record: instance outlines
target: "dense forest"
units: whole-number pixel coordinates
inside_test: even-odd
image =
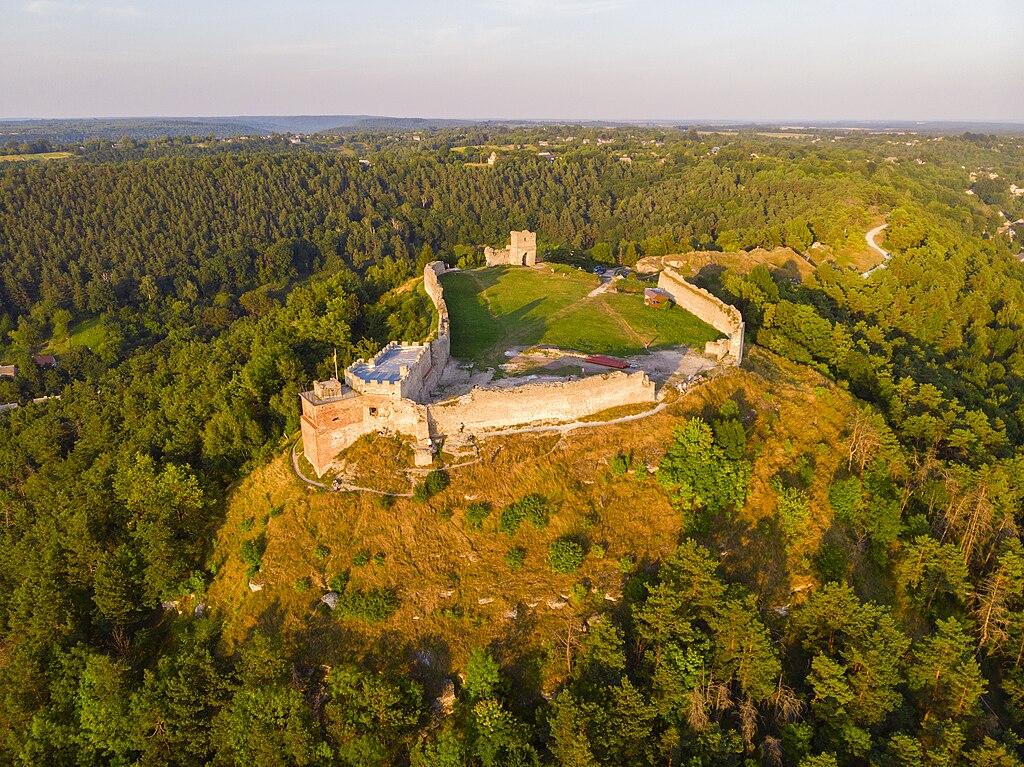
[[[693,131],[548,127],[352,133],[252,142],[191,138],[86,142],[68,160],[0,163],[0,363],[17,364],[19,374],[0,383],[0,432],[0,754],[12,764],[633,765],[1018,765],[1024,760],[1024,277],[1020,245],[1024,237],[1024,149],[1011,137],[819,133],[813,136],[703,135]],[[828,501],[851,549],[818,552],[819,585],[783,619],[767,611],[745,584],[727,581],[703,538],[710,523],[743,506],[751,460],[742,421],[726,406],[712,423],[682,423],[656,474],[689,525],[674,555],[645,569],[623,569],[625,597],[572,648],[564,684],[547,697],[515,690],[487,647],[471,657],[450,716],[432,725],[431,703],[411,677],[366,657],[317,676],[303,666],[301,650],[259,633],[236,654],[223,651],[217,614],[171,624],[159,619],[162,604],[203,590],[214,577],[208,549],[231,484],[284,450],[299,421],[297,392],[332,369],[333,349],[344,364],[395,338],[423,336],[431,321],[416,291],[394,292],[435,256],[462,266],[478,265],[483,244],[503,245],[509,229],[534,228],[549,259],[622,263],[693,250],[736,251],[787,246],[817,268],[799,283],[765,269],[708,271],[697,280],[743,311],[749,341],[838,382],[862,403],[844,475],[834,478]],[[890,263],[866,279],[851,265],[867,230],[884,219]],[[778,487],[781,520],[797,529],[806,515],[797,459]],[[898,585],[884,598],[865,591],[851,560]],[[32,360],[56,352],[56,369]]]

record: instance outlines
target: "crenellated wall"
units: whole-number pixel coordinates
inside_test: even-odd
[[[665,267],[659,276],[658,287],[671,295],[676,304],[690,312],[728,337],[727,342],[719,341],[708,342],[704,351],[720,359],[731,358],[733,364],[738,365],[742,362],[745,325],[741,314],[738,309],[724,302],[709,292],[686,281],[680,274],[670,267]]]

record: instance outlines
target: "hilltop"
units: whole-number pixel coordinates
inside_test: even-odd
[[[833,521],[827,498],[830,483],[848,449],[850,425],[856,410],[850,396],[815,373],[758,350],[744,370],[724,375],[687,394],[662,412],[628,424],[569,432],[487,439],[480,446],[481,461],[449,469],[450,485],[427,502],[362,493],[324,493],[298,482],[284,454],[246,478],[229,496],[225,521],[217,534],[211,567],[217,574],[206,595],[209,607],[226,620],[224,641],[233,648],[256,628],[284,635],[293,646],[307,648],[309,663],[334,665],[344,659],[393,654],[387,664],[413,670],[437,690],[447,675],[463,672],[470,648],[486,645],[501,647],[509,663],[530,665],[570,615],[587,615],[601,604],[616,607],[631,572],[645,569],[672,553],[686,525],[686,514],[673,509],[668,493],[652,476],[678,425],[695,416],[711,421],[725,399],[740,403],[754,468],[750,497],[739,516],[706,533],[704,541],[719,553],[727,576],[747,585],[766,608],[789,607],[818,577],[809,565]],[[802,456],[811,456],[814,477],[809,487],[811,518],[799,541],[788,545],[779,531],[773,477]],[[345,453],[354,473],[365,464],[384,490],[407,492],[424,474],[412,470],[411,451],[382,436],[371,436]],[[340,574],[350,590],[395,589],[399,608],[378,627],[356,620],[340,620],[318,601]],[[539,531],[525,524],[511,538],[497,531],[501,510],[531,494],[541,494],[551,510],[551,523]],[[546,562],[549,542],[565,535],[581,542],[588,553],[581,571],[571,576],[552,573]],[[242,556],[243,542],[265,535],[266,547],[258,574],[247,575]],[[476,531],[467,511],[472,503],[488,503],[491,510]],[[510,571],[505,559],[510,548],[524,549],[523,568]],[[617,455],[628,456],[628,471],[612,468]],[[546,667],[520,670],[521,674],[558,674]]]

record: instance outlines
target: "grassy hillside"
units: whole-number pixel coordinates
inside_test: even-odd
[[[665,558],[676,546],[686,522],[649,470],[656,467],[677,426],[694,415],[710,419],[725,399],[736,400],[744,416],[754,468],[751,496],[740,515],[706,532],[702,541],[720,553],[726,574],[749,585],[765,606],[787,606],[816,577],[810,562],[831,525],[826,491],[845,451],[846,430],[854,410],[849,396],[810,371],[755,348],[751,372],[737,371],[704,385],[653,417],[628,424],[574,432],[563,438],[542,434],[484,441],[479,463],[451,470],[451,486],[425,503],[400,498],[391,503],[370,494],[335,494],[312,491],[293,477],[285,455],[247,478],[231,494],[226,521],[216,538],[216,577],[207,594],[211,607],[226,620],[225,642],[234,647],[258,627],[281,632],[291,646],[307,648],[309,663],[328,664],[369,657],[388,665],[412,669],[432,690],[464,665],[470,648],[487,644],[501,648],[514,673],[555,686],[562,671],[553,649],[571,616],[585,615],[622,598],[626,574]],[[771,478],[806,454],[816,457],[809,491],[811,515],[797,540],[782,539]],[[394,589],[399,601],[397,612],[378,627],[332,614],[317,601],[337,575],[348,575],[348,590]],[[551,514],[550,524],[540,530],[525,522],[511,537],[498,531],[501,509],[534,492],[546,498]],[[579,573],[555,574],[546,564],[550,542],[568,536],[582,544],[587,553]],[[263,589],[252,593],[241,555],[244,542],[264,535],[267,544],[259,573],[252,577]],[[467,511],[472,502],[489,504],[491,510],[476,530]],[[523,567],[510,570],[505,558],[513,547],[523,549]],[[628,471],[616,474],[611,462],[619,452],[631,458]],[[359,445],[349,457],[354,461],[385,452]],[[402,474],[402,451],[391,451],[392,473]],[[388,471],[378,460],[375,472]]]
[[[452,355],[458,358],[471,360],[482,366],[496,366],[505,360],[504,351],[514,346],[529,346],[543,343],[590,353],[600,352],[621,355],[639,354],[647,350],[683,345],[703,346],[705,342],[719,337],[719,333],[686,311],[676,307],[657,310],[644,306],[642,295],[607,293],[588,295],[601,284],[597,277],[579,270],[563,267],[542,270],[497,267],[452,273],[442,277],[452,325]]]

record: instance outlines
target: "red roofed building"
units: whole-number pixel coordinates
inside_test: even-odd
[[[665,291],[655,288],[646,288],[644,292],[644,301],[646,306],[656,308],[660,308],[672,304],[672,297]]]
[[[50,355],[38,355],[31,357],[37,366],[44,367],[57,367],[57,362],[54,356]]]
[[[598,354],[587,356],[584,361],[588,363],[602,366],[621,370],[629,368],[629,363],[623,360]]]

